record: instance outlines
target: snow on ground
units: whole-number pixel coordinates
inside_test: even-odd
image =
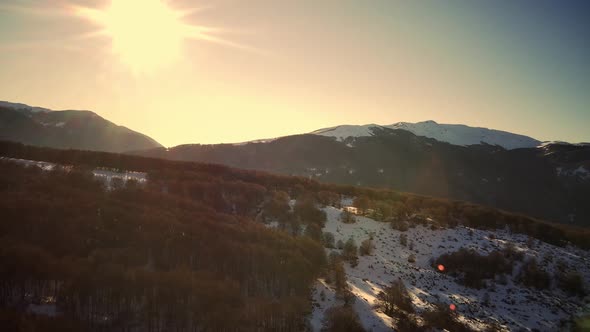
[[[342,141],[349,137],[357,137],[370,136],[373,134],[372,129],[374,127],[380,127],[379,125],[373,124],[366,125],[343,125],[335,127],[322,129],[317,130],[311,133],[312,134],[324,136],[335,137],[339,140]]]
[[[374,135],[372,128],[376,127],[405,130],[410,132],[417,136],[422,136],[435,139],[439,141],[461,146],[475,145],[483,143],[502,146],[506,149],[527,148],[532,148],[540,146],[541,142],[529,137],[508,132],[484,128],[453,124],[439,124],[434,121],[424,121],[415,123],[401,122],[384,126],[374,124],[362,125],[343,125],[335,127],[316,130],[310,134],[334,137],[339,141],[343,141],[350,137],[362,137]]]
[[[562,176],[577,177],[581,178],[582,180],[586,180],[590,179],[590,170],[587,169],[582,165],[574,169],[564,170],[563,167],[557,167],[556,171],[557,171],[558,176]]]
[[[147,173],[143,172],[127,171],[121,171],[105,168],[97,168],[92,171],[95,178],[102,180],[109,189],[112,188],[112,181],[115,179],[119,179],[126,183],[129,180],[134,180],[140,183],[145,183],[147,180]],[[29,167],[35,166],[40,168],[45,171],[51,171],[56,169],[56,165],[64,169],[68,169],[69,168],[53,163],[47,162],[12,158],[0,157],[0,161],[7,161],[12,162]]]
[[[483,254],[502,249],[507,243],[511,243],[528,257],[536,257],[548,272],[553,273],[558,260],[562,260],[583,275],[586,284],[590,284],[590,256],[588,252],[577,248],[560,248],[535,240],[531,249],[527,245],[528,237],[520,234],[513,234],[506,230],[486,231],[462,227],[434,230],[421,226],[411,228],[406,232],[408,244],[413,243],[413,250],[401,245],[399,237],[402,232],[390,228],[390,224],[378,222],[359,215],[355,224],[343,224],[338,220],[341,210],[333,207],[326,207],[327,220],[324,230],[333,233],[336,241],[345,241],[352,237],[358,245],[374,233],[375,252],[370,256],[359,256],[359,265],[353,268],[345,264],[348,281],[351,289],[357,298],[354,305],[364,327],[375,332],[390,330],[392,325],[391,319],[374,308],[377,294],[386,286],[399,277],[403,280],[412,296],[414,305],[419,313],[437,302],[455,304],[462,320],[476,329],[482,329],[488,324],[494,321],[511,330],[530,330],[535,328],[541,331],[556,331],[560,320],[568,318],[583,306],[583,300],[568,296],[560,290],[553,288],[549,291],[541,291],[527,288],[513,282],[513,277],[519,272],[517,267],[504,286],[496,281],[493,286],[479,290],[466,287],[458,283],[452,276],[436,271],[431,267],[430,260],[446,253],[454,252],[462,248],[472,248]],[[324,310],[335,304],[331,288],[320,280],[316,285],[313,295],[314,305],[311,321],[315,331],[319,330]],[[415,254],[416,263],[408,263],[408,256]],[[484,294],[489,294],[489,305],[483,304]],[[324,290],[325,300],[320,299],[320,290]]]
[[[95,177],[104,181],[108,188],[112,188],[112,183],[113,179],[119,179],[126,183],[129,180],[134,180],[140,183],[145,183],[147,180],[147,173],[142,172],[126,171],[118,171],[106,169],[100,169],[98,168],[92,171]]]
[[[527,148],[537,147],[540,142],[530,137],[492,129],[453,124],[439,124],[433,121],[423,121],[425,122],[412,123],[402,122],[391,125],[385,127],[393,129],[401,129],[409,131],[418,136],[423,136],[456,145],[466,146],[484,143],[492,145],[499,145],[506,149]]]
[[[325,310],[326,310],[338,304],[335,293],[334,289],[329,285],[322,279],[319,279],[315,284],[312,292],[313,304],[313,310],[310,319],[310,324],[313,331],[320,331],[322,327],[324,314]]]
[[[576,146],[581,147],[590,146],[590,143],[584,142],[576,143],[572,143],[561,141],[546,141],[537,146],[537,148],[546,148],[550,146],[551,145],[565,145]]]
[[[57,164],[41,161],[37,161],[21,159],[2,157],[0,157],[0,161],[7,161],[15,163],[22,165],[26,167],[36,166],[40,168],[45,171],[49,171],[54,170]]]

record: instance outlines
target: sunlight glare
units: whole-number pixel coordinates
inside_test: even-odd
[[[112,42],[112,51],[127,65],[135,72],[150,72],[175,62],[181,58],[184,39],[199,37],[195,35],[195,31],[199,32],[204,36],[207,28],[189,25],[181,21],[185,13],[173,9],[164,0],[111,0],[110,4],[104,9],[96,9],[83,7],[75,8],[76,14],[86,18],[102,26],[102,33],[111,38]]]

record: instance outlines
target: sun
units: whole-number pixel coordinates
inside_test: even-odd
[[[135,72],[152,72],[167,65],[177,62],[183,55],[183,45],[184,41],[191,38],[219,42],[224,41],[208,34],[217,30],[215,29],[183,23],[186,12],[176,10],[169,5],[167,1],[161,0],[111,0],[109,4],[102,9],[79,7],[73,8],[76,14],[92,21],[101,27],[100,33],[109,37],[112,42],[112,52]]]

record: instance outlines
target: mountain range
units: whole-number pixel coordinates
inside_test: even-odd
[[[529,137],[482,128],[426,122],[388,125],[340,126],[298,135],[233,144],[191,145],[163,148],[153,140],[86,111],[61,111],[4,103],[0,110],[1,135],[26,144],[0,140],[0,239],[0,327],[12,331],[218,331],[484,331],[578,331],[587,326],[590,276],[590,228],[548,222],[531,217],[590,227],[590,145],[538,141]],[[121,153],[88,151],[113,149]]]
[[[242,143],[205,145],[191,144],[165,148],[149,137],[112,123],[89,111],[56,111],[20,104],[0,102],[0,139],[51,147],[126,153],[166,159],[224,164],[235,167],[308,177],[324,182],[385,188],[444,198],[474,202],[557,222],[590,226],[590,145],[559,142],[541,142],[533,138],[502,131],[429,121],[414,123],[401,122],[390,125],[345,125],[316,130],[310,133]]]
[[[558,142],[541,142],[529,137],[487,129],[456,125],[441,125],[429,121],[415,124],[402,123],[390,126],[342,126],[319,130],[311,133],[237,144],[199,145],[182,145],[171,148],[161,148],[132,152],[139,155],[175,160],[217,163],[237,167],[312,178],[324,182],[387,188],[426,195],[474,202],[557,222],[590,226],[590,145]],[[419,136],[414,133],[435,137]]]

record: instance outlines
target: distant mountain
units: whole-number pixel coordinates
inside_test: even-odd
[[[532,139],[521,141],[532,147],[515,148],[517,135],[505,133],[501,142],[490,131],[482,130],[490,142],[498,145],[482,144],[460,146],[413,134],[407,130],[376,126],[342,126],[309,134],[292,136],[252,143],[209,145],[183,145],[168,149],[157,149],[135,152],[140,155],[177,160],[218,163],[236,167],[268,171],[282,174],[303,176],[327,182],[351,185],[390,188],[402,191],[474,202],[559,222],[590,226],[590,146],[582,144],[540,144]],[[515,149],[506,149],[498,143],[504,144]]]
[[[508,132],[455,124],[439,124],[433,121],[426,121],[422,122],[414,123],[401,122],[386,126],[372,124],[360,126],[361,125],[346,125],[322,129],[312,132],[312,134],[335,137],[341,141],[351,137],[360,137],[373,135],[373,128],[380,128],[399,129],[408,131],[418,136],[422,136],[435,139],[441,142],[446,142],[455,145],[465,146],[482,144],[497,145],[506,149],[529,148],[538,146],[541,142],[533,138]]]
[[[71,110],[63,111],[55,111],[38,107],[33,107],[23,104],[0,101],[0,140],[9,140],[27,144],[59,148],[69,148],[87,150],[114,152],[121,152],[162,147],[159,143],[149,137],[122,126],[116,125],[92,112]]]

